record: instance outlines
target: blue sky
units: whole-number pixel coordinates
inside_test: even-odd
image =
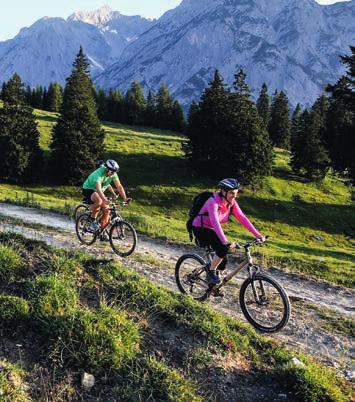
[[[14,37],[22,27],[29,26],[39,19],[45,16],[66,18],[75,11],[96,9],[105,4],[109,5],[113,9],[119,11],[123,14],[128,15],[140,15],[151,18],[156,18],[162,15],[166,11],[175,7],[180,4],[182,0],[84,0],[61,0],[57,1],[41,0],[6,0],[0,6],[0,41],[6,40]],[[330,4],[338,1],[335,0],[317,0],[318,3],[325,4]]]

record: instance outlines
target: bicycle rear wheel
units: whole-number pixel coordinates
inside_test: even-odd
[[[127,222],[122,220],[114,224],[111,228],[109,234],[109,240],[113,251],[118,255],[122,257],[126,257],[132,254],[136,247],[137,241],[137,235],[135,230],[133,226]]]
[[[257,273],[252,281],[249,277],[242,285],[239,297],[242,311],[247,320],[259,331],[271,333],[281,330],[289,321],[291,310],[290,302],[286,293],[280,284],[270,277],[261,273]]]
[[[94,243],[97,237],[97,233],[92,231],[90,227],[92,220],[89,214],[84,213],[77,218],[75,226],[76,232],[78,238],[81,243],[86,245],[90,245]]]
[[[187,254],[180,257],[176,264],[175,269],[175,277],[177,285],[181,293],[188,294],[192,296],[195,300],[202,301],[207,299],[208,295],[207,291],[209,287],[206,278],[206,273],[205,268],[206,262],[199,256],[195,254]]]

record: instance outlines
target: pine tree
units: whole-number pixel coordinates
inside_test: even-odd
[[[99,159],[103,152],[104,148],[104,132],[97,117],[96,106],[93,95],[92,89],[93,85],[89,73],[89,63],[81,47],[74,63],[71,75],[67,78],[59,120],[53,130],[53,136],[51,146],[51,165],[54,179],[63,183],[76,184],[80,184],[85,178],[95,167],[95,160]]]
[[[296,173],[304,175],[310,181],[320,180],[324,178],[330,163],[329,157],[324,144],[323,137],[323,133],[325,126],[325,118],[327,110],[328,100],[323,94],[314,104],[311,111],[303,113],[299,127],[299,131],[297,137],[297,141],[293,141],[291,163],[292,168]]]
[[[106,99],[106,109],[107,115],[106,120],[116,122],[120,122],[122,118],[123,99],[121,94],[119,90],[114,90],[110,89],[108,95]]]
[[[170,129],[174,131],[183,132],[185,131],[185,127],[186,125],[184,117],[183,111],[180,104],[177,100],[175,100],[172,106],[171,115],[171,122]]]
[[[156,96],[156,123],[158,128],[165,129],[171,129],[171,119],[173,104],[173,99],[170,93],[168,86],[163,83],[160,87]]]
[[[43,101],[45,110],[51,111],[54,112],[59,112],[63,98],[63,90],[60,84],[56,82],[52,83],[51,82],[48,88],[47,95],[47,97],[43,96]]]
[[[94,97],[97,109],[97,112],[99,119],[103,120],[107,120],[107,114],[108,116],[107,107],[107,101],[105,92],[102,88],[98,88],[97,92],[95,88],[93,88],[94,93]]]
[[[260,94],[256,104],[257,106],[258,112],[263,121],[264,124],[267,129],[269,123],[270,105],[270,104],[267,85],[263,82],[262,88],[260,92]]]
[[[301,108],[299,103],[298,103],[295,108],[292,115],[291,124],[291,151],[296,145],[296,143],[300,134],[301,128]]]
[[[148,92],[148,93],[145,111],[144,112],[144,124],[150,127],[156,127],[157,121],[157,116],[156,98],[155,94],[151,91]]]
[[[290,145],[290,132],[291,126],[290,122],[289,115],[288,99],[285,93],[282,91],[275,95],[272,102],[270,118],[269,127],[268,132],[269,130],[270,137],[274,145],[285,149],[289,149]]]
[[[309,113],[306,108],[299,116],[297,119],[297,125],[295,128],[295,133],[292,139],[291,146],[292,144],[291,151],[291,157],[290,164],[292,169],[296,174],[300,174],[303,167],[306,162],[304,156],[303,149],[305,148],[306,138],[307,133],[306,128],[308,125],[309,117]]]
[[[143,90],[141,85],[138,81],[134,81],[131,85],[125,96],[125,119],[128,124],[133,125],[139,125],[144,123],[144,112],[146,105],[146,103]]]
[[[214,77],[209,86],[203,93],[199,104],[193,103],[190,108],[188,119],[188,133],[189,141],[184,145],[185,152],[191,161],[194,167],[204,174],[213,177],[237,177],[243,184],[258,184],[264,176],[271,172],[272,156],[272,147],[268,135],[256,108],[250,97],[250,90],[246,82],[246,76],[242,69],[235,77],[233,94],[226,89],[220,74],[216,71]]]
[[[230,94],[231,102],[231,108],[230,127],[228,136],[225,141],[225,152],[223,160],[224,172],[233,167],[232,173],[244,184],[259,184],[265,176],[271,174],[273,155],[272,145],[265,127],[255,104],[251,99],[250,90],[246,82],[246,75],[242,69],[235,76],[235,80],[233,84],[234,92]]]
[[[325,133],[326,145],[330,155],[333,169],[343,175],[349,177],[352,184],[355,184],[355,149],[353,145],[353,140],[355,129],[355,47],[351,46],[351,55],[341,57],[343,63],[348,67],[345,75],[341,77],[335,85],[328,85],[327,92],[331,93],[330,104],[326,119],[326,128]]]
[[[43,88],[41,85],[37,85],[33,90],[32,88],[32,99],[31,104],[33,108],[42,109],[43,107]]]
[[[12,78],[3,86],[2,91],[3,106],[0,110],[0,147],[1,151],[0,166],[0,176],[3,180],[15,182],[29,182],[35,180],[40,173],[40,169],[42,162],[42,153],[39,146],[39,134],[33,111],[26,103],[25,92],[20,77],[15,73]]]
[[[215,165],[215,161],[220,159],[220,152],[224,150],[218,149],[218,145],[222,142],[223,137],[229,124],[228,119],[228,115],[226,106],[229,101],[229,92],[225,87],[223,80],[217,69],[212,80],[202,94],[199,104],[192,103],[189,113],[188,123],[188,133],[189,141],[184,146],[184,150],[192,165],[196,169],[202,174],[214,176],[219,176],[219,168]]]

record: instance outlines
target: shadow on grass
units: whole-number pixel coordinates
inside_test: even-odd
[[[201,179],[195,178],[187,160],[182,157],[170,155],[160,155],[149,153],[129,154],[112,151],[109,156],[118,161],[120,168],[120,177],[124,183],[135,186],[141,185],[150,186],[154,185],[181,186],[185,187],[192,185],[196,185],[197,182],[201,182]]]
[[[331,258],[344,260],[351,261],[355,259],[352,252],[341,251],[337,251],[329,250],[322,248],[318,248],[313,245],[311,246],[304,245],[304,246],[297,245],[288,243],[286,244],[278,243],[274,243],[280,247],[286,249],[290,251],[300,252],[300,253],[312,256],[319,257],[331,257]]]
[[[108,122],[104,122],[104,127],[113,130],[120,130],[119,133],[110,131],[110,134],[115,135],[124,136],[130,139],[137,137],[144,139],[158,140],[164,142],[181,142],[185,140],[183,134],[167,130],[161,130],[156,128],[137,126],[131,126],[121,125],[113,123]],[[126,130],[126,133],[122,132],[122,131]]]
[[[343,234],[354,231],[355,225],[355,206],[336,204],[308,203],[300,201],[285,201],[256,198],[249,196],[243,196],[238,201],[242,209],[247,214],[264,221],[270,221],[274,223],[283,223],[302,228],[303,227],[309,228],[315,230],[321,230],[333,234]]]
[[[37,116],[37,119],[41,119],[40,120],[52,123],[57,123],[59,118],[59,116],[53,115],[48,115],[43,113],[39,116]]]

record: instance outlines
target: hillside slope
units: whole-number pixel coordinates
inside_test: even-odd
[[[0,329],[2,333],[2,342],[0,346],[0,395],[3,400],[14,402],[48,400],[122,401],[153,400],[159,401],[194,402],[206,400],[231,401],[350,401],[348,386],[334,372],[295,352],[290,352],[271,341],[257,334],[247,326],[190,299],[154,285],[136,274],[109,260],[95,259],[85,254],[61,251],[16,235],[0,232]],[[95,375],[95,386],[88,391],[80,386],[80,378],[84,371]],[[295,356],[302,362],[296,365],[291,362]]]
[[[273,176],[267,178],[261,190],[244,189],[238,200],[242,208],[261,231],[270,236],[269,247],[260,254],[260,260],[267,264],[281,266],[299,273],[352,287],[354,286],[353,261],[354,207],[351,202],[349,188],[339,179],[329,176],[321,183],[307,183],[292,174],[288,166],[289,154],[285,151],[277,149]],[[195,176],[184,157],[181,148],[184,138],[171,132],[105,123],[106,137],[106,155],[118,160],[121,167],[120,178],[134,200],[130,208],[125,211],[127,218],[134,223],[138,231],[152,236],[167,238],[171,240],[187,242],[188,238],[185,228],[186,215],[194,195],[206,189],[215,189],[214,181],[202,179]],[[36,185],[24,187],[0,183],[0,199],[39,205],[44,208],[55,209],[69,214],[81,197],[80,188],[66,186]],[[57,115],[37,110],[42,149],[48,150],[50,130],[56,120]],[[237,240],[250,238],[249,234],[238,224],[232,223],[227,225],[230,239]]]

